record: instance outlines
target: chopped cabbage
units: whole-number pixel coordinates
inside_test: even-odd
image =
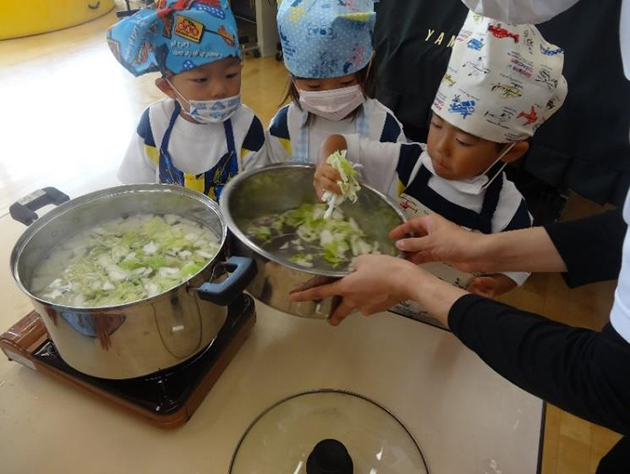
[[[346,151],[341,151],[337,151],[329,156],[326,161],[332,167],[339,172],[341,180],[337,182],[342,192],[341,196],[326,190],[322,196],[322,200],[328,204],[328,208],[325,214],[326,219],[330,218],[336,205],[339,205],[347,199],[354,203],[357,199],[357,193],[361,187],[357,180],[357,169],[360,165],[352,163],[346,159]]]
[[[36,271],[33,280],[33,293],[57,304],[78,307],[110,306],[128,303],[159,294],[180,284],[199,272],[219,251],[220,243],[212,231],[191,220],[171,214],[163,216],[143,214],[117,219],[81,233],[55,249]]]
[[[317,257],[322,259],[334,268],[350,263],[353,258],[360,255],[379,253],[379,242],[367,242],[366,236],[354,219],[346,219],[341,209],[336,209],[332,212],[330,220],[325,218],[326,210],[326,204],[303,204],[299,208],[276,215],[263,217],[256,220],[247,232],[250,238],[258,240],[260,244],[273,246],[273,242],[282,240],[282,244],[272,250],[290,254],[289,260],[294,263],[307,268],[315,267]],[[298,236],[289,241],[285,241],[285,236]]]
[[[304,267],[311,268],[313,267],[313,255],[311,254],[299,253],[300,254],[296,254],[290,258],[290,261]]]

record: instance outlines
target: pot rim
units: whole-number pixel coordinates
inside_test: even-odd
[[[229,229],[239,240],[252,250],[269,260],[289,268],[296,271],[319,276],[324,276],[336,278],[342,278],[352,273],[352,270],[342,271],[327,270],[325,271],[301,266],[292,262],[281,260],[271,253],[263,249],[249,238],[236,224],[229,210],[228,203],[232,193],[240,183],[255,175],[269,170],[273,168],[291,168],[316,169],[316,165],[309,163],[275,163],[261,168],[257,168],[240,173],[230,180],[223,190],[220,203],[219,203],[223,218]],[[400,218],[402,224],[407,221],[405,214],[399,208],[388,196],[359,179],[358,181],[363,188],[367,188],[378,196],[389,205]]]
[[[49,211],[28,227],[19,238],[13,248],[10,259],[10,268],[13,280],[21,291],[44,306],[49,306],[61,311],[69,311],[77,313],[85,313],[115,311],[122,311],[132,306],[158,300],[176,291],[183,286],[189,286],[190,281],[198,277],[216,263],[217,258],[223,253],[227,236],[227,226],[217,203],[206,195],[181,186],[157,183],[123,185],[103,189],[86,194],[70,200]],[[173,193],[183,195],[196,200],[212,209],[217,215],[222,224],[219,252],[198,272],[179,284],[154,296],[118,305],[106,306],[77,307],[61,305],[36,296],[26,288],[19,275],[18,268],[21,252],[34,236],[49,223],[67,213],[77,208],[92,202],[118,195],[138,193],[139,192],[164,193]]]

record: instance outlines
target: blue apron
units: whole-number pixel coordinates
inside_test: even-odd
[[[232,125],[230,119],[223,122],[228,152],[223,155],[216,165],[204,173],[197,175],[186,174],[174,166],[168,149],[171,133],[177,118],[181,110],[180,104],[176,102],[174,110],[160,147],[159,154],[159,183],[173,184],[197,190],[217,201],[224,187],[230,179],[238,173],[238,157],[236,152]],[[192,182],[198,184],[203,177],[202,185],[193,187]]]
[[[403,192],[413,197],[432,211],[461,226],[487,234],[492,233],[492,220],[498,204],[503,184],[503,176],[497,176],[487,188],[484,198],[481,211],[478,213],[447,200],[435,191],[429,187],[428,183],[432,175],[427,167],[421,165],[416,177]],[[502,166],[495,166],[489,173],[489,178],[502,171]]]

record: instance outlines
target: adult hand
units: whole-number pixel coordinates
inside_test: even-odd
[[[501,274],[495,275],[487,275],[476,277],[471,281],[466,289],[470,292],[477,295],[489,298],[494,298],[515,288],[517,285],[512,279],[505,275]]]
[[[386,310],[398,303],[412,297],[414,286],[420,284],[420,279],[425,272],[413,264],[403,259],[380,255],[365,255],[357,258],[355,262],[355,271],[348,276],[329,284],[291,294],[291,301],[307,301],[339,295],[343,297],[341,304],[337,307],[329,319],[329,323],[335,327],[339,324],[356,308],[365,316]]]
[[[509,271],[548,272],[567,272],[567,267],[544,227],[538,227],[502,232],[488,235],[467,231],[436,214],[415,218],[391,231],[390,237],[394,239],[402,239],[397,242],[397,248],[406,253],[406,258],[416,263],[437,261],[445,262],[461,270],[469,272],[495,273]]]
[[[335,310],[329,319],[330,325],[337,326],[356,308],[366,316],[389,309],[395,304],[408,299],[412,299],[448,328],[448,315],[454,303],[468,292],[442,281],[410,262],[399,258],[380,255],[367,255],[356,258],[355,272],[333,283],[291,294],[291,301],[310,301],[338,295],[343,297],[341,304]]]
[[[461,270],[470,272],[475,271],[482,271],[482,264],[479,260],[480,253],[478,249],[482,242],[484,235],[468,231],[436,214],[431,214],[426,216],[417,217],[393,229],[390,233],[391,239],[399,239],[396,244],[397,248],[405,253],[405,258],[417,264],[436,261],[445,262]]]

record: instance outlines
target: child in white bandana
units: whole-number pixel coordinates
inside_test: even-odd
[[[567,92],[567,85],[562,75],[563,51],[544,40],[538,30],[530,25],[510,26],[470,12],[454,46],[448,68],[432,106],[433,113],[427,144],[382,144],[354,135],[330,137],[322,146],[320,161],[337,149],[347,149],[347,158],[362,165],[362,175],[367,182],[397,198],[409,217],[435,212],[469,229],[485,233],[503,232],[531,226],[532,220],[522,195],[502,171],[505,165],[520,158],[528,149],[528,140],[538,127],[562,105]],[[484,296],[494,297],[523,283],[530,274],[510,272],[501,274],[479,276],[466,283],[468,290]],[[337,175],[327,164],[321,164],[316,175],[316,187],[319,193],[325,189],[338,192],[336,185]],[[452,283],[460,283],[461,275],[454,273]]]

